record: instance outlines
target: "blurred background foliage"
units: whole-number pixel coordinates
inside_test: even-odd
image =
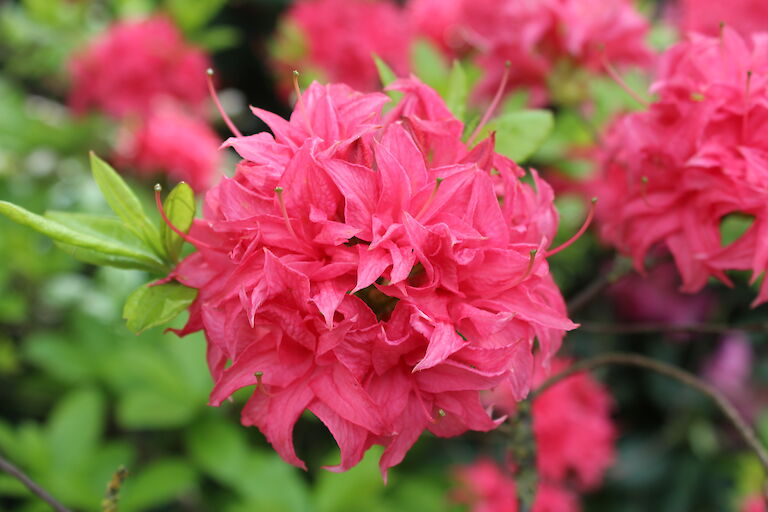
[[[308,414],[297,426],[297,451],[311,466],[307,474],[282,462],[256,430],[240,427],[237,402],[214,409],[206,405],[211,383],[205,363],[202,334],[180,339],[157,328],[138,336],[127,331],[120,314],[126,295],[149,278],[141,272],[98,268],[78,263],[31,230],[0,219],[0,451],[63,502],[76,510],[98,510],[108,482],[121,465],[129,470],[119,497],[123,511],[415,511],[462,510],[450,503],[451,465],[472,461],[480,451],[500,457],[504,442],[501,434],[446,440],[422,439],[384,485],[375,464],[379,454],[374,449],[360,466],[342,475],[318,469],[334,460],[333,442],[320,423]],[[165,10],[185,32],[186,37],[212,52],[225,98],[230,98],[236,123],[247,134],[263,129],[244,107],[249,103],[284,114],[289,107],[280,101],[266,65],[268,42],[278,15],[288,0],[92,0],[20,0],[0,4],[0,195],[36,212],[51,209],[99,212],[107,210],[87,169],[87,151],[108,153],[111,125],[99,116],[72,118],[65,105],[67,56],[113,20]],[[616,401],[616,420],[620,430],[617,461],[603,487],[585,498],[586,511],[636,512],[731,511],[740,497],[757,489],[762,470],[715,408],[704,398],[660,377],[621,367],[601,372]],[[554,125],[548,140],[528,162],[545,171],[552,168],[576,178],[589,172],[589,158],[578,159],[574,147],[590,148],[597,128],[616,110],[636,108],[631,99],[607,78],[580,83],[568,81],[569,87],[585,87],[595,100],[595,114],[588,123],[576,109],[560,108],[544,122]],[[723,335],[612,334],[583,328],[567,336],[564,352],[578,358],[610,350],[632,350],[699,372]],[[567,298],[588,286],[596,274],[608,275],[614,257],[589,234],[551,261]],[[764,308],[749,310],[752,293],[744,282],[732,290],[713,284],[719,299],[712,320],[725,324],[763,322]],[[763,439],[768,441],[768,415],[761,413],[768,376],[765,333],[749,334],[756,354],[752,380],[758,392],[752,405]],[[0,472],[0,510],[34,512],[48,509],[13,478]],[[577,230],[586,212],[580,196],[564,194],[557,202],[562,214],[561,240]],[[439,89],[450,72],[423,47],[415,53],[417,74]],[[573,316],[576,321],[610,323],[617,317],[610,295],[602,295]],[[523,102],[512,99],[503,107],[504,114],[515,114]],[[644,90],[644,77],[628,77],[636,90]],[[149,202],[150,185],[136,185]],[[653,36],[663,43],[670,38],[663,30]]]

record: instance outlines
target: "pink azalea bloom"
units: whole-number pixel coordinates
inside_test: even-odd
[[[474,512],[517,512],[519,508],[515,480],[510,474],[505,473],[499,465],[487,458],[481,458],[471,465],[455,468],[455,477],[459,484],[452,497],[458,503],[469,505],[469,511]],[[543,481],[537,487],[532,512],[579,512],[581,509],[578,497],[573,493],[557,485]]]
[[[211,186],[218,177],[221,158],[219,147],[221,142],[218,136],[205,122],[193,117],[174,107],[167,106],[158,109],[140,121],[134,122],[126,122],[121,131],[115,155],[115,159],[119,167],[133,168],[139,174],[149,177],[159,174],[167,174],[172,181],[186,181],[196,192],[202,192]]]
[[[768,144],[762,135],[768,128],[768,36],[756,36],[751,42],[743,40],[736,32],[726,28],[721,38],[712,38],[694,34],[665,53],[660,64],[660,75],[652,89],[659,97],[647,111],[628,115],[618,120],[606,138],[600,175],[598,214],[604,238],[633,257],[637,269],[642,270],[647,250],[657,245],[665,245],[673,255],[683,281],[682,291],[697,292],[711,275],[729,284],[725,269],[752,270],[755,279],[768,267],[768,253],[763,242],[768,235],[766,191],[768,187]],[[720,231],[721,220],[731,213],[755,218],[751,227],[733,243],[723,246]],[[758,304],[768,299],[768,280],[764,282],[754,304]]]
[[[534,400],[532,412],[534,434],[536,442],[537,470],[542,478],[553,483],[566,484],[572,477],[580,490],[595,489],[602,481],[605,471],[614,463],[616,430],[611,417],[612,399],[607,390],[587,373],[579,373],[557,384],[543,393]],[[516,399],[506,383],[495,391],[487,402],[494,404],[504,412],[514,415]],[[566,360],[553,359],[547,372],[539,365],[535,377],[535,384],[541,384],[547,375],[555,374],[570,366]]]
[[[741,512],[766,512],[767,508],[766,507],[765,499],[758,495],[751,497],[745,501],[741,509],[740,508]]]
[[[519,180],[523,170],[493,151],[492,138],[470,149],[461,141],[462,124],[452,116],[437,94],[413,78],[394,85],[405,94],[400,104],[383,117],[382,108],[388,98],[381,93],[361,94],[344,85],[312,85],[305,91],[289,121],[254,108],[273,131],[227,141],[243,158],[233,179],[225,179],[206,194],[204,217],[191,230],[199,251],[180,264],[173,277],[200,290],[185,331],[206,330],[209,364],[216,383],[210,401],[216,406],[242,386],[258,386],[243,412],[243,423],[257,426],[286,461],[304,467],[293,448],[292,427],[304,409],[309,409],[328,427],[341,449],[340,471],[355,465],[371,444],[383,444],[382,471],[400,462],[425,428],[439,436],[454,436],[469,430],[488,431],[499,424],[481,404],[480,393],[510,378],[518,396],[525,396],[533,371],[533,341],[538,338],[544,360],[556,352],[565,330],[575,327],[566,317],[563,300],[549,273],[545,255],[557,223],[550,187],[534,175],[537,190]]]
[[[208,57],[199,49],[184,41],[181,34],[169,19],[162,17],[154,17],[146,20],[122,22],[115,24],[85,48],[74,55],[69,64],[72,84],[69,102],[73,110],[79,113],[92,108],[99,109],[117,118],[131,114],[145,115],[160,101],[173,100],[178,103],[196,109],[202,108],[208,96],[205,73],[210,64]]]
[[[468,47],[463,34],[462,22],[463,0],[410,0],[406,5],[407,14],[414,35],[424,38],[433,44],[449,57],[457,57]]]
[[[388,0],[298,0],[285,15],[282,23],[295,26],[303,38],[306,54],[300,57],[291,52],[287,55],[278,56],[276,63],[278,75],[289,78],[291,71],[308,69],[320,72],[325,81],[344,83],[357,90],[372,91],[380,87],[379,77],[372,55],[377,54],[399,75],[407,74],[409,67],[409,52],[410,34],[404,13],[395,3]]]
[[[455,0],[440,2],[424,0],[411,0],[416,32],[428,37],[450,53],[451,47],[468,43],[476,52],[475,62],[485,71],[477,93],[484,97],[491,97],[499,86],[507,61],[511,62],[509,89],[526,88],[531,92],[533,103],[544,103],[547,98],[547,79],[558,64],[584,67],[594,72],[604,72],[604,59],[616,66],[637,65],[647,66],[651,61],[651,54],[644,40],[649,24],[634,8],[630,0]]]
[[[722,23],[745,36],[760,32],[768,32],[768,3],[762,0],[736,0],[725,2],[714,0],[680,0],[675,10],[675,16],[683,32],[698,32],[717,37]]]

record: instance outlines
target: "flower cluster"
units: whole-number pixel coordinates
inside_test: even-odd
[[[661,59],[659,77],[651,90],[659,97],[646,111],[628,115],[618,120],[607,137],[603,150],[599,192],[598,219],[602,221],[602,234],[606,240],[632,256],[636,267],[642,270],[648,249],[661,244],[672,253],[683,281],[682,291],[693,292],[700,290],[711,275],[728,283],[725,271],[730,269],[751,270],[756,279],[768,266],[768,259],[763,242],[768,234],[768,210],[766,199],[768,168],[768,143],[764,135],[768,126],[768,38],[756,36],[752,41],[746,41],[727,27],[719,38],[694,34],[668,51]],[[721,241],[721,221],[732,214],[753,220],[751,226],[733,242],[726,245]],[[768,282],[763,283],[755,305],[768,299]]]
[[[344,470],[356,464],[372,443],[386,446],[380,464],[383,471],[399,462],[425,428],[440,437],[454,436],[469,430],[488,431],[504,419],[493,419],[481,403],[480,393],[508,381],[516,397],[525,395],[532,381],[534,337],[545,361],[558,349],[564,331],[575,326],[567,319],[561,295],[549,273],[545,252],[554,235],[557,219],[550,187],[532,172],[535,189],[520,180],[524,173],[514,162],[495,153],[493,137],[470,149],[462,141],[463,124],[454,118],[436,92],[412,78],[392,85],[404,96],[385,116],[381,111],[388,97],[380,93],[362,94],[344,85],[311,85],[300,98],[289,121],[257,108],[253,110],[273,131],[227,141],[243,158],[232,179],[225,179],[206,194],[204,217],[190,231],[199,251],[180,263],[173,277],[200,291],[184,333],[204,328],[208,341],[208,361],[215,383],[210,402],[217,406],[239,388],[257,386],[241,415],[244,424],[257,426],[286,461],[304,467],[293,447],[291,429],[306,408],[324,422],[341,448],[341,463],[331,469]]]
[[[115,159],[118,166],[133,168],[137,173],[151,177],[157,173],[166,172],[172,180],[185,181],[197,192],[204,191],[211,186],[220,162],[219,148],[221,141],[217,135],[207,124],[177,108],[168,106],[157,109],[140,120],[132,121],[122,127],[115,152]]]
[[[533,429],[536,445],[536,461],[539,483],[533,508],[534,512],[564,512],[580,510],[579,499],[574,490],[585,491],[596,488],[601,482],[606,469],[613,463],[616,432],[610,417],[612,401],[607,391],[587,374],[576,374],[557,384],[534,399],[532,411]],[[492,461],[482,459],[471,466],[458,469],[457,478],[469,491],[468,496],[459,493],[459,501],[471,504],[473,512],[489,512],[516,510],[517,499],[514,478],[505,474],[502,468]],[[515,415],[516,399],[506,383],[495,390],[489,401],[511,415]],[[556,373],[568,367],[568,361],[553,359],[549,371]],[[543,382],[546,374],[540,366],[535,377],[536,384]]]
[[[369,55],[376,52],[400,75],[408,71],[410,45],[418,38],[427,38],[449,58],[471,54],[484,73],[477,92],[482,97],[491,97],[500,84],[507,60],[512,63],[509,89],[529,87],[535,102],[541,103],[546,99],[547,79],[557,66],[582,67],[594,72],[603,72],[605,59],[615,65],[648,65],[652,56],[644,41],[649,24],[633,7],[631,0],[410,0],[402,10],[389,0],[302,0],[286,16],[285,26],[297,27],[305,48],[289,38],[281,45],[277,61],[286,76],[286,68],[315,70],[332,79],[363,90],[376,89],[378,75]],[[299,47],[300,56],[286,47],[292,43]],[[295,34],[297,30],[288,30],[286,34]]]
[[[293,70],[322,78],[322,82],[339,82],[361,91],[373,91],[379,89],[379,75],[372,57],[374,54],[380,57],[401,76],[408,72],[410,33],[404,11],[390,1],[353,0],[300,0],[295,3],[286,14],[280,30],[283,41],[277,45],[280,50],[273,55],[278,77],[285,83]]]
[[[121,119],[127,115],[145,115],[151,112],[158,102],[170,100],[197,110],[203,107],[208,95],[205,79],[205,71],[210,65],[208,58],[202,51],[186,43],[173,23],[163,16],[136,22],[121,22],[112,26],[101,36],[73,57],[70,63],[72,85],[69,101],[73,110],[80,113],[92,107]]]
[[[723,24],[746,36],[759,32],[768,31],[768,3],[761,0],[735,0],[727,2],[716,2],[705,0],[680,0],[674,14],[683,32],[698,32],[717,37]]]
[[[197,191],[202,191],[212,184],[219,168],[218,137],[205,120],[205,103],[208,96],[206,72],[210,64],[208,57],[199,49],[186,43],[175,25],[166,17],[154,17],[147,20],[117,23],[73,57],[70,63],[72,86],[69,102],[74,112],[81,113],[89,109],[99,110],[119,120],[121,124],[115,159],[123,167],[132,168],[142,176],[165,171],[172,179],[189,182]]]

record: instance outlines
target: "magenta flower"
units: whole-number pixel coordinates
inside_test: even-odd
[[[717,37],[722,23],[745,36],[768,31],[768,4],[762,0],[736,0],[728,2],[722,2],[715,0],[680,0],[675,10],[675,17],[683,32],[698,32]]]
[[[425,428],[440,436],[454,436],[469,430],[489,431],[503,419],[493,419],[481,403],[479,393],[510,379],[518,396],[526,394],[534,366],[532,352],[535,337],[546,360],[558,349],[564,331],[575,327],[566,317],[563,300],[549,273],[545,255],[557,224],[550,188],[534,174],[537,192],[519,179],[524,172],[512,162],[494,152],[492,138],[470,149],[461,141],[462,123],[453,117],[437,94],[413,78],[394,85],[405,94],[400,104],[383,117],[381,110],[388,98],[380,93],[361,94],[344,85],[313,85],[302,95],[289,121],[254,108],[273,131],[227,141],[243,158],[233,179],[226,179],[207,193],[203,218],[191,230],[199,251],[180,264],[174,277],[200,290],[184,333],[204,328],[208,341],[208,360],[215,382],[210,402],[215,406],[242,387],[257,385],[243,412],[243,423],[257,425],[285,460],[303,467],[292,446],[292,428],[301,413],[308,408],[328,427],[341,449],[340,471],[355,465],[371,444],[383,444],[382,471],[400,462]]]
[[[657,245],[665,245],[673,255],[683,281],[682,291],[689,292],[700,291],[711,275],[729,284],[725,270],[752,270],[755,279],[768,267],[768,255],[762,242],[768,235],[768,211],[766,201],[768,143],[762,135],[768,128],[768,38],[756,37],[749,43],[727,27],[720,38],[693,35],[667,52],[660,62],[660,75],[652,90],[660,97],[647,111],[628,115],[618,120],[606,139],[602,161],[598,213],[605,239],[633,257],[636,267],[642,271],[647,250]],[[750,227],[732,243],[725,246],[721,240],[720,226],[724,218],[732,213],[754,220]],[[768,297],[768,282],[764,282],[754,304],[763,303]]]
[[[582,67],[595,72],[605,72],[605,61],[615,66],[638,65],[645,66],[651,64],[651,54],[644,40],[650,24],[634,9],[631,0],[447,0],[440,2],[430,0],[411,0],[410,10],[416,33],[430,39],[451,56],[465,44],[473,48],[476,54],[475,61],[484,72],[477,92],[483,97],[491,98],[502,81],[506,61],[511,62],[508,89],[526,88],[531,92],[533,102],[540,104],[547,100],[547,80],[558,65]]]
[[[765,500],[762,496],[756,495],[747,499],[742,506],[741,512],[766,512],[766,505]]]
[[[599,486],[607,469],[614,463],[615,454],[616,429],[611,418],[612,399],[607,390],[587,373],[580,373],[568,378],[544,392],[534,400],[532,412],[534,434],[536,442],[536,457],[538,474],[544,481],[576,488],[583,491],[591,490]],[[505,383],[486,400],[514,417],[516,397]],[[539,365],[535,377],[535,384],[541,384],[547,375],[556,373],[568,367],[569,363],[565,360],[555,359],[551,362],[549,372]]]
[[[186,181],[196,192],[202,192],[211,186],[218,177],[221,158],[219,152],[220,140],[217,134],[203,121],[197,119],[172,106],[165,106],[156,110],[140,121],[126,122],[121,131],[116,151],[115,158],[120,167],[132,168],[139,174],[150,177],[159,173],[166,174],[174,181]]]
[[[454,473],[459,486],[453,493],[452,497],[455,502],[468,505],[471,512],[515,512],[519,511],[516,484],[514,478],[493,461],[486,458],[480,458],[471,465],[455,468]],[[578,498],[574,493],[560,486],[543,481],[538,484],[533,505],[532,512],[579,512],[581,508]]]
[[[401,76],[409,71],[409,54],[410,34],[404,12],[390,0],[298,0],[286,13],[282,22],[289,35],[295,29],[302,38],[304,55],[299,55],[296,48],[289,48],[274,57],[278,75],[287,83],[291,72],[295,70],[319,73],[324,81],[344,83],[357,90],[372,91],[380,88],[379,76],[372,57],[374,53],[381,58]],[[285,44],[292,45],[297,43],[289,40]]]
[[[201,109],[208,96],[205,79],[205,71],[210,65],[208,58],[201,50],[185,42],[178,30],[168,18],[155,17],[142,21],[121,22],[112,26],[88,46],[74,55],[69,64],[72,83],[69,103],[74,111],[80,113],[93,107],[119,118],[130,114],[145,115],[159,102],[171,100],[193,109]]]

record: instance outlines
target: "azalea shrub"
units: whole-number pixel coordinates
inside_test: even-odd
[[[768,418],[765,397],[766,206],[764,183],[768,174],[768,15],[759,3],[736,2],[726,10],[715,1],[547,0],[317,0],[191,3],[172,0],[85,2],[24,0],[0,6],[0,243],[7,262],[0,267],[0,470],[0,509],[46,511],[46,501],[66,510],[517,511],[763,510]],[[46,490],[27,486],[10,464]]]

